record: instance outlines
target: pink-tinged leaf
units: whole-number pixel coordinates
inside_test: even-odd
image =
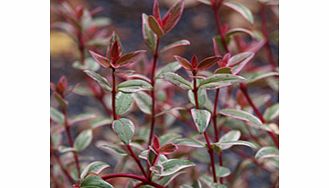
[[[157,152],[160,147],[160,142],[158,137],[156,136],[153,137],[152,145],[155,150],[156,150]]]
[[[174,56],[175,58],[180,64],[184,69],[191,71],[192,69],[192,67],[188,60],[182,57],[178,56]]]
[[[102,67],[107,68],[108,68],[110,64],[109,63],[106,57],[103,56],[97,53],[90,50],[89,52],[96,62],[100,64]]]
[[[161,26],[158,22],[155,17],[151,16],[148,17],[148,22],[151,29],[158,37],[160,37],[164,35],[164,32]]]
[[[110,60],[112,64],[116,64],[118,60],[120,57],[121,53],[119,48],[118,41],[115,41],[112,46],[111,50],[110,51]]]
[[[192,69],[195,70],[197,69],[198,63],[198,59],[194,54],[191,60]]]
[[[249,52],[257,53],[264,45],[266,43],[265,40],[262,40],[258,42],[252,42],[249,46],[249,48],[245,51],[251,51]]]
[[[178,22],[183,12],[184,6],[184,2],[183,0],[179,0],[176,4],[172,6],[168,12],[167,12],[162,21],[163,27],[164,32],[167,33],[174,28],[174,27]]]
[[[221,58],[222,57],[217,56],[211,56],[213,57],[209,57],[204,59],[200,62],[198,66],[198,70],[205,70],[217,63]]]
[[[238,54],[232,57],[231,58],[228,63],[229,66],[232,67],[232,73],[236,75],[237,74],[251,61],[255,54],[252,52],[244,52],[239,54]]]
[[[242,4],[241,3],[233,2],[225,2],[222,4],[234,10],[239,13],[245,18],[246,18],[252,25],[254,21],[252,13],[249,9]]]
[[[120,52],[122,51],[121,42],[119,36],[115,33],[117,32],[113,32],[110,38],[109,43],[107,49],[106,55],[109,59],[111,56],[111,51],[115,42],[117,42],[118,50]]]
[[[150,27],[148,23],[148,17],[147,15],[143,13],[142,16],[142,31],[144,40],[148,48],[152,50],[152,52],[155,52],[157,41],[157,37],[154,32],[150,29]]]
[[[231,68],[229,67],[221,67],[223,68],[218,68],[220,69],[215,70],[215,74],[232,74]]]
[[[116,64],[120,66],[121,68],[121,66],[129,64],[137,61],[137,60],[140,56],[142,54],[146,52],[145,50],[138,50],[140,51],[136,51],[127,53],[120,57],[120,58],[117,62]]]
[[[170,154],[174,152],[178,149],[177,145],[170,143],[167,144],[163,146],[159,149],[159,153],[167,155],[168,154]]]
[[[254,37],[254,36],[253,32],[247,29],[243,28],[233,28],[226,32],[225,37],[225,38],[229,38],[229,37],[234,35],[236,34],[243,33],[249,35],[250,37]]]
[[[230,53],[226,53],[223,58],[222,61],[219,62],[219,67],[226,67],[230,58],[231,58],[231,54]]]
[[[211,0],[198,0],[198,1],[207,5],[211,5]]]
[[[166,46],[161,49],[163,50],[159,51],[162,53],[177,47],[183,46],[187,46],[191,44],[190,43],[188,40],[179,40],[181,41],[177,41]]]
[[[158,0],[154,0],[153,9],[153,15],[160,25],[162,25],[161,20],[160,11],[159,7],[159,3]]]

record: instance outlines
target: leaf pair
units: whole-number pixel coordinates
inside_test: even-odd
[[[160,142],[158,137],[156,136],[154,136],[152,143],[152,147],[158,155],[161,154],[166,155],[170,154],[174,152],[178,149],[177,145],[176,145],[172,143],[168,143],[162,146],[160,146]]]
[[[193,71],[195,72],[205,70],[209,68],[219,61],[222,58],[218,56],[214,56],[208,57],[199,62],[197,57],[195,56],[192,57],[191,61],[189,61],[186,59],[182,57],[178,56],[174,56],[179,63],[181,64],[183,68],[189,71]]]
[[[122,67],[135,62],[137,61],[141,54],[145,53],[145,50],[140,50],[127,53],[123,54],[120,40],[118,36],[115,32],[113,32],[108,46],[107,49],[106,55],[105,57],[93,51],[89,51],[91,55],[95,60],[98,63],[103,67],[105,68],[109,68],[109,67],[113,68],[117,68]]]

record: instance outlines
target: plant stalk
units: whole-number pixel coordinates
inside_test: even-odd
[[[155,111],[156,103],[155,105],[156,100],[155,91],[155,80],[156,66],[158,58],[158,53],[159,43],[160,41],[158,37],[156,43],[156,48],[154,53],[153,56],[152,68],[151,77],[151,83],[152,87],[151,92],[152,103],[151,116],[151,121],[150,132],[148,145],[150,146],[152,142],[154,134],[155,118],[156,113]]]
[[[215,166],[214,153],[212,148],[211,147],[211,143],[208,135],[206,131],[203,134],[206,141],[211,164],[213,179],[214,182],[217,183],[216,172]],[[196,76],[196,71],[193,71],[193,90],[194,96],[196,107],[196,109],[199,109],[198,96],[198,90]]]
[[[142,182],[145,184],[151,185],[157,188],[166,188],[163,186],[158,184],[148,180],[149,179],[144,178],[144,177],[132,174],[123,173],[119,173],[117,174],[113,174],[103,175],[101,178],[106,181],[107,180],[114,178],[123,177],[129,178],[141,181]]]

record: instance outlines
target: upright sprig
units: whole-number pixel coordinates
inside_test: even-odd
[[[162,18],[160,12],[159,4],[158,0],[154,0],[153,11],[153,15],[149,16],[145,14],[142,15],[143,33],[143,37],[146,44],[151,51],[153,56],[151,74],[151,79],[150,77],[152,87],[151,94],[152,101],[151,112],[151,126],[148,145],[151,145],[153,138],[155,126],[156,105],[155,84],[156,80],[155,79],[156,68],[159,55],[159,49],[160,39],[166,34],[172,30],[178,22],[183,13],[184,5],[184,1],[180,0],[169,9],[165,15]]]

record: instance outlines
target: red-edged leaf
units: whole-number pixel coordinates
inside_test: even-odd
[[[246,65],[248,63],[251,61],[255,54],[252,52],[244,52],[239,54],[238,54],[230,58],[229,62],[228,63],[229,66],[232,67],[232,73],[234,74],[238,74]]]
[[[184,69],[191,71],[192,69],[192,67],[188,60],[182,57],[178,56],[174,56],[177,61],[179,62],[182,67],[184,67]]]
[[[193,70],[197,69],[198,63],[198,59],[194,54],[191,60],[192,69],[195,69]]]
[[[220,68],[214,71],[216,72],[213,73],[218,74],[232,74],[232,71],[230,67],[223,67],[221,68]]]
[[[121,66],[129,64],[135,62],[140,56],[142,54],[146,52],[145,50],[138,50],[140,51],[136,51],[127,53],[120,57],[118,61],[117,60],[117,65]]]
[[[103,56],[97,53],[90,50],[89,51],[89,52],[93,58],[94,58],[96,62],[100,64],[102,67],[107,68],[108,68],[110,64],[109,63],[106,57]]]
[[[230,58],[231,58],[231,54],[230,53],[226,53],[223,58],[222,61],[219,62],[219,67],[226,67],[226,65],[227,65]]]
[[[164,52],[177,47],[190,45],[190,42],[187,40],[180,40],[178,41],[177,41],[166,46],[162,48],[161,52],[163,53]]]
[[[148,22],[151,29],[158,37],[160,37],[164,35],[164,32],[161,26],[158,22],[154,16],[149,16],[148,18]]]
[[[250,36],[250,37],[254,37],[254,36],[253,32],[247,29],[243,28],[233,28],[226,32],[225,37],[225,38],[229,38],[229,37],[239,33],[244,33]]]
[[[253,24],[254,20],[252,13],[249,8],[248,8],[242,4],[237,2],[225,2],[222,4],[234,10],[239,13],[245,18],[252,24]]]
[[[158,0],[154,0],[153,9],[153,15],[160,25],[163,24],[161,22],[161,18],[160,13],[159,4]]]
[[[200,62],[198,66],[198,70],[205,70],[207,69],[216,63],[222,58],[218,56],[211,56],[213,57],[209,57],[204,59]]]
[[[170,143],[167,144],[163,146],[159,149],[159,153],[166,154],[164,155],[170,154],[174,152],[178,149],[177,145]]]
[[[121,52],[122,51],[121,46],[121,44],[119,36],[114,32],[113,32],[110,38],[108,47],[107,48],[106,56],[110,58],[111,56],[112,49],[115,42],[116,42],[118,47],[117,47],[119,52]]]
[[[118,59],[120,58],[120,53],[121,53],[119,48],[118,41],[115,41],[112,46],[112,47],[110,51],[110,59],[112,64],[116,64]]]
[[[160,147],[160,142],[158,137],[156,136],[153,137],[152,145],[155,150],[156,150],[157,152]]]
[[[167,12],[162,21],[163,27],[164,32],[166,33],[173,29],[174,27],[178,22],[183,12],[184,6],[184,2],[183,0],[179,0],[176,4],[172,6],[168,12]]]

